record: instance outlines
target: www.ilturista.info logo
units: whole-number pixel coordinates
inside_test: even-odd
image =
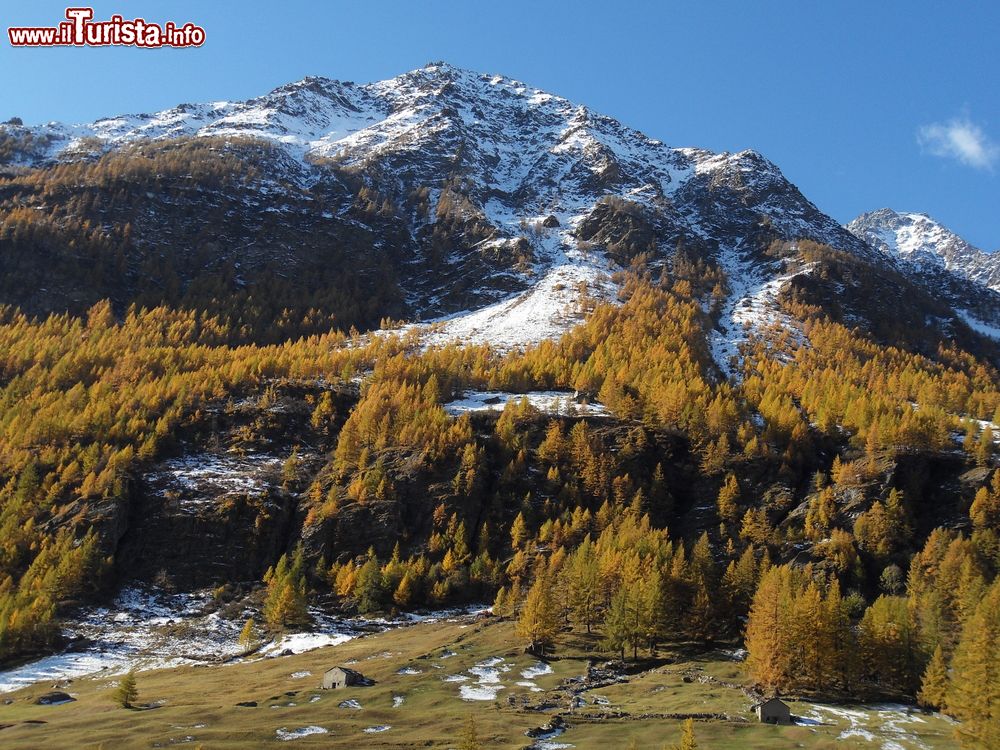
[[[74,46],[130,46],[146,48],[173,47],[196,47],[204,44],[206,36],[204,29],[192,23],[181,25],[169,22],[162,25],[148,22],[140,18],[128,20],[119,15],[113,15],[109,21],[93,22],[94,12],[92,8],[72,7],[65,10],[66,21],[51,27],[9,27],[8,33],[11,46],[18,47]]]

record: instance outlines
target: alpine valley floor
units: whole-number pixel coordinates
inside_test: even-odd
[[[7,695],[0,709],[0,745],[6,748],[150,748],[184,745],[208,748],[249,748],[291,741],[298,747],[458,748],[471,715],[485,748],[593,748],[635,741],[636,748],[659,748],[679,740],[682,718],[694,715],[698,747],[719,750],[742,748],[877,748],[899,750],[954,748],[953,723],[943,716],[896,704],[838,705],[789,700],[796,725],[781,727],[759,725],[751,711],[752,697],[745,693],[741,651],[724,646],[712,649],[675,643],[660,650],[657,658],[606,670],[595,636],[565,632],[547,664],[521,651],[509,621],[482,615],[463,615],[440,622],[424,622],[301,654],[206,666],[185,666],[137,673],[140,709],[121,709],[111,698],[117,678],[97,675],[59,684],[76,700],[58,705],[36,705],[37,699],[53,688],[44,682]],[[326,691],[319,688],[323,671],[338,664],[347,664],[376,682],[373,686]],[[595,667],[587,681],[588,663]]]

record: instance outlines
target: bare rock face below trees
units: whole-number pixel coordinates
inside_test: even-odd
[[[285,386],[278,392],[269,391],[257,398],[216,405],[197,417],[179,437],[179,455],[154,464],[137,480],[126,529],[121,535],[116,561],[124,576],[186,590],[232,581],[257,581],[297,537],[302,523],[298,512],[300,492],[322,461],[317,446],[323,447],[323,436],[313,434],[310,426],[311,404],[323,390],[318,386],[303,388]]]
[[[259,580],[263,573],[284,550],[294,518],[296,501],[293,496],[282,489],[275,473],[268,476],[268,482],[246,490],[217,495],[211,482],[195,482],[179,497],[158,477],[143,495],[137,507],[134,522],[125,538],[120,558],[131,574],[143,580],[167,583],[180,589],[193,589],[230,580]],[[200,453],[193,460],[209,462],[216,457]]]
[[[363,504],[352,504],[345,507],[333,518],[325,520],[316,525],[302,529],[302,540],[308,556],[317,559],[321,557],[331,560],[353,558],[363,554],[372,546],[383,558],[390,554],[396,542],[400,540],[405,526],[403,516],[407,504],[395,498]]]

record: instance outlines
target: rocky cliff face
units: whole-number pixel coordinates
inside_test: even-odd
[[[130,513],[118,536],[116,564],[124,577],[190,590],[231,581],[257,581],[279,556],[293,546],[302,526],[301,493],[324,462],[324,452],[330,449],[328,436],[311,426],[312,403],[323,391],[322,385],[276,384],[255,397],[215,404],[194,417],[177,437],[172,456],[162,459],[135,479]],[[340,413],[346,416],[357,394],[347,391],[334,391]]]

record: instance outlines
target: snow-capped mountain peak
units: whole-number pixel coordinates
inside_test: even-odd
[[[392,78],[365,84],[309,76],[248,100],[179,105],[155,114],[123,115],[72,127],[55,123],[32,128],[15,121],[0,125],[0,140],[6,140],[7,166],[47,168],[59,161],[149,142],[181,138],[247,138],[269,142],[280,156],[263,171],[267,189],[249,191],[234,213],[245,227],[255,226],[263,212],[300,232],[365,232],[400,281],[401,314],[412,320],[439,320],[434,335],[516,346],[555,336],[578,320],[582,296],[615,299],[615,274],[642,255],[654,269],[667,267],[679,245],[717,267],[725,277],[720,299],[704,304],[713,317],[712,350],[722,369],[753,332],[774,325],[788,327],[779,298],[789,284],[807,285],[812,266],[788,267],[764,253],[774,240],[815,240],[869,262],[881,258],[863,234],[859,239],[808,201],[771,161],[752,149],[731,153],[670,146],[591,109],[510,78],[434,63]],[[266,266],[269,256],[262,246],[251,262]],[[244,271],[252,259],[239,257]]]
[[[967,279],[1000,292],[1000,254],[983,252],[926,214],[901,212],[885,208],[863,214],[847,225],[847,229],[879,251],[914,266],[919,270],[945,269]]]

